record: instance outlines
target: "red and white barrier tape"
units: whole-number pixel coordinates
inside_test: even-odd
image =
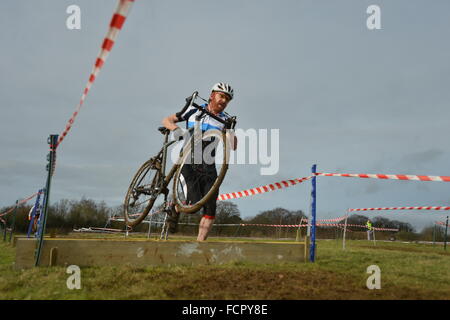
[[[134,0],[119,0],[117,7],[111,20],[109,30],[103,42],[101,49],[87,83],[78,106],[72,116],[69,120],[64,131],[59,137],[56,148],[62,142],[72,126],[82,106],[89,91],[105,62],[116,40],[117,36],[123,25]]]
[[[306,227],[309,226],[305,224],[297,225],[283,225],[263,224],[239,224],[242,226],[253,226],[274,227],[302,227]],[[332,227],[343,227],[346,225],[344,224],[316,224],[316,226],[327,227],[331,226]],[[399,229],[382,228],[378,228],[372,227],[372,229],[380,231],[398,231]],[[347,227],[355,227],[368,228],[364,225],[359,225],[347,224]]]
[[[42,194],[42,192],[37,192],[27,198],[22,200],[18,202],[18,205],[25,203],[37,196],[38,194]]]
[[[256,195],[256,194],[260,194],[292,186],[310,179],[316,176],[324,176],[345,177],[368,178],[382,179],[405,180],[430,181],[441,182],[450,182],[450,176],[439,176],[417,175],[386,174],[359,174],[337,173],[315,173],[311,176],[293,180],[287,180],[270,184],[263,186],[242,191],[223,194],[219,195],[218,200],[227,200]]]
[[[335,227],[341,226],[345,226],[345,224],[315,224],[318,226],[337,226]],[[351,224],[347,224],[347,227],[358,227],[367,228],[367,226],[363,225],[357,225]]]
[[[272,227],[304,227],[308,225],[279,225],[263,224],[240,224],[240,226],[255,226]]]
[[[370,208],[360,208],[348,209],[349,212],[364,211],[372,211],[393,210],[450,210],[450,207],[446,206],[421,206],[417,207],[390,207]]]
[[[441,225],[445,226],[446,224],[446,222],[442,221],[438,221],[434,223],[440,225]]]
[[[388,228],[384,228],[372,227],[373,230],[382,231],[399,231],[399,229]],[[347,227],[355,227],[366,228],[367,230],[367,226],[365,225],[359,225],[347,224]],[[324,225],[324,224],[320,226],[345,226],[345,224],[328,224]]]
[[[299,178],[292,180],[286,180],[263,186],[237,192],[222,194],[218,196],[217,200],[226,200],[239,198],[244,197],[251,196],[268,192],[280,189],[289,187],[303,182],[314,177],[309,175],[309,177]]]
[[[340,217],[331,219],[320,219],[316,221],[318,222],[338,222],[344,220],[345,220],[346,216],[344,216]],[[309,219],[304,219],[305,222],[309,221],[307,220]]]
[[[400,229],[395,229],[379,228],[371,228],[377,231],[389,231],[398,232],[399,230]],[[361,232],[359,233],[363,232],[365,233],[367,232],[366,230],[362,231],[359,231],[351,230],[347,228],[346,231],[347,232],[356,232],[354,233]],[[342,230],[344,230],[344,228],[340,226],[338,227]]]
[[[10,213],[14,210],[15,207],[12,208],[8,210],[3,213],[0,214],[0,218],[2,216],[4,216]]]
[[[268,224],[246,224],[240,223],[242,224],[226,224],[226,227],[227,226],[255,226],[268,227],[272,227],[291,228],[306,227],[309,225],[305,224],[284,225]],[[321,224],[319,223],[315,225],[317,226],[326,227],[343,227],[346,225],[344,224]],[[399,231],[398,229],[380,228],[378,228],[372,227],[372,229],[380,231]],[[347,224],[347,227],[359,227],[367,229],[367,225],[361,225]],[[124,221],[123,217],[111,217],[110,220],[117,221]],[[222,224],[219,225],[215,224],[215,226],[222,226],[223,225]],[[225,224],[224,223],[223,226],[225,226]]]
[[[315,173],[314,176],[331,176],[346,177],[369,178],[382,179],[405,180],[431,181],[442,182],[450,182],[450,176],[438,176],[416,175],[412,175],[390,174],[350,174],[344,173],[346,174],[334,173]]]
[[[347,233],[348,232],[367,232],[365,231],[354,231],[347,228],[346,230],[345,228],[341,226],[338,226],[339,229],[344,230],[345,229]]]
[[[383,179],[406,180],[433,181],[439,181],[450,182],[450,176],[435,176],[413,175],[376,174],[351,174],[329,173],[314,173],[312,176],[294,179],[295,180],[284,180],[263,186],[236,192],[222,194],[218,196],[217,200],[221,201],[240,198],[260,194],[285,188],[296,185],[312,178],[315,176],[332,176],[347,177],[370,178]],[[450,207],[402,207],[396,208],[373,208],[349,209],[349,211],[358,211],[381,210],[409,210],[413,209],[422,210],[450,210]],[[345,219],[345,216],[333,219],[323,219],[318,221],[338,222]],[[298,227],[298,225],[291,225],[294,226]]]
[[[19,205],[23,204],[25,203],[37,196],[39,194],[43,194],[41,193],[37,192],[27,198],[21,200],[16,204]],[[10,209],[4,212],[5,213],[0,213],[0,217],[3,216],[4,216],[12,212],[15,208],[15,206]]]
[[[393,231],[397,232],[400,230],[398,229],[382,228],[380,228],[372,227],[373,230],[382,231]]]

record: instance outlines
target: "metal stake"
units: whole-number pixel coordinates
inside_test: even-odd
[[[50,146],[50,151],[47,157],[48,162],[47,167],[48,174],[47,179],[44,198],[44,203],[43,212],[41,212],[42,218],[42,225],[40,226],[40,230],[38,246],[36,254],[35,266],[39,266],[44,240],[47,219],[48,213],[48,208],[50,196],[50,189],[52,176],[53,176],[56,157],[56,150],[58,138],[58,135],[51,135],[48,139],[48,143]]]

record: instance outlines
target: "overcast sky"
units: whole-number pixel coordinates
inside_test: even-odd
[[[261,165],[231,165],[220,193],[238,191],[282,180],[309,176],[312,164],[318,164],[318,172],[450,175],[449,133],[450,63],[449,55],[450,1],[401,0],[393,1],[371,0],[310,1],[296,0],[188,0],[137,0],[104,67],[93,86],[71,131],[58,149],[57,167],[52,186],[51,203],[63,198],[79,199],[83,196],[117,206],[122,202],[131,179],[137,168],[159,148],[162,138],[156,130],[164,117],[180,110],[185,98],[195,90],[207,98],[211,86],[218,81],[229,82],[235,89],[235,99],[228,105],[227,112],[238,117],[238,127],[244,129],[280,129],[279,171],[275,176],[260,175]],[[41,0],[37,1],[5,0],[0,2],[0,207],[10,205],[44,187],[48,135],[61,133],[79,101],[116,5],[116,0]],[[347,208],[397,206],[450,205],[450,183],[321,177],[317,181],[318,220],[344,215]],[[256,196],[234,200],[244,218],[278,206],[309,212],[311,185],[309,181],[297,186]],[[408,222],[419,228],[445,218],[445,212],[392,212],[370,213]],[[373,3],[381,7],[381,30],[369,30],[366,25],[367,7]],[[74,3],[81,8],[81,30],[68,30],[66,8]]]

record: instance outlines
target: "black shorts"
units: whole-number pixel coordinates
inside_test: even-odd
[[[187,203],[196,203],[208,193],[217,178],[217,173],[215,165],[208,165],[204,164],[198,165],[185,164],[182,169],[180,179],[183,188]],[[216,201],[219,193],[218,189],[203,207],[203,214],[205,218],[214,219],[216,212]]]

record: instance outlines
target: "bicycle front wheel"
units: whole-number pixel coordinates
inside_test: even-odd
[[[164,195],[165,190],[161,190],[162,185],[160,167],[161,169],[161,164],[159,160],[152,158],[143,164],[136,173],[128,189],[124,203],[124,216],[125,222],[128,227],[133,227],[141,223],[146,217],[160,195]]]
[[[184,147],[181,155],[177,162],[177,168],[174,175],[173,192],[173,200],[178,209],[179,212],[188,213],[194,213],[198,211],[215,195],[216,195],[228,169],[230,150],[228,135],[224,132],[217,130],[207,130],[202,137],[202,141],[207,141],[213,138],[218,140],[215,141],[217,148],[213,149],[218,153],[222,152],[222,157],[215,159],[213,164],[216,168],[217,175],[209,190],[199,200],[194,203],[189,202],[187,198],[187,188],[186,183],[182,175],[183,166],[187,164],[192,164],[192,143],[196,143],[194,137],[191,138],[188,144]],[[207,150],[202,150],[203,161],[205,159],[205,155],[208,156]]]

